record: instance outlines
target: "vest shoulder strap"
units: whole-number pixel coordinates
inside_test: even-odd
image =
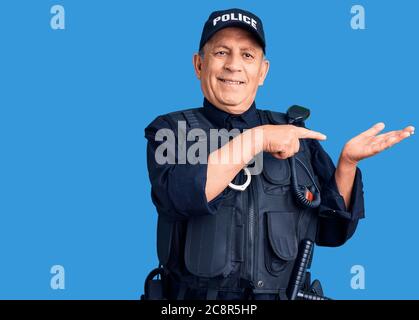
[[[286,113],[272,111],[270,110],[258,110],[259,112],[262,124],[273,124],[277,125],[284,124],[288,124],[288,117]],[[303,139],[299,141],[302,143],[303,147],[302,149],[306,152],[308,159],[311,159],[311,154],[306,141]],[[294,123],[294,125],[305,128],[305,124],[304,121],[302,121]]]
[[[204,108],[194,108],[168,113],[166,116],[172,123],[176,128],[178,121],[186,121],[187,125],[189,129],[197,128],[204,129],[204,130],[214,128],[214,126],[203,114],[202,109]],[[275,124],[279,125],[288,123],[288,118],[286,113],[279,112],[268,110],[262,110],[258,109],[258,110],[262,124]],[[305,127],[304,121],[293,124],[298,126]]]
[[[190,109],[182,111],[183,114],[186,119],[188,125],[192,130],[192,128],[209,129],[214,128],[213,124],[204,116],[202,110],[204,108],[193,108],[195,109]]]
[[[276,125],[284,124],[288,124],[288,117],[286,113],[279,112],[268,110],[258,110],[260,114],[262,122],[262,124],[278,124]],[[302,121],[294,123],[294,125],[302,127],[306,127],[304,121]]]
[[[203,115],[202,111],[203,107],[199,108],[194,108],[173,112],[166,115],[166,117],[176,124],[179,121],[186,121],[187,125],[189,129],[197,128],[204,129],[209,129],[214,127],[208,119]]]
[[[287,124],[288,122],[288,118],[286,114],[281,112],[277,112],[269,110],[258,110],[261,118],[262,124]]]

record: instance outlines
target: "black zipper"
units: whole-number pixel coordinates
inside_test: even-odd
[[[257,184],[261,181],[259,179],[260,175],[254,175],[253,178],[254,178],[252,190],[253,197],[254,227],[254,257],[253,262],[254,260],[253,273],[253,279],[258,282],[257,276],[258,268],[259,257],[258,253],[259,243],[259,221],[258,200],[258,193],[256,192],[257,188],[255,188],[256,184]],[[261,187],[261,185],[258,186]]]
[[[255,181],[257,176],[252,176],[252,182],[249,186],[248,199],[248,258],[249,262],[248,267],[248,273],[252,282],[256,280],[256,275],[257,269],[256,265],[257,261],[256,262],[257,254],[257,226],[258,226],[257,222],[256,197],[254,185],[257,182]]]

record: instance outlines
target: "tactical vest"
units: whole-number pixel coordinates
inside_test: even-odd
[[[190,217],[183,221],[173,221],[163,213],[159,213],[157,235],[158,259],[164,269],[173,274],[190,288],[203,287],[210,287],[216,291],[225,290],[235,291],[244,283],[252,288],[254,293],[271,293],[283,295],[287,288],[298,252],[300,240],[305,239],[315,240],[317,225],[318,209],[303,208],[297,203],[291,189],[291,172],[288,160],[280,160],[267,153],[263,153],[263,171],[258,175],[253,175],[249,187],[244,191],[239,191],[228,188],[223,192],[223,199],[215,214]],[[210,123],[197,108],[167,114],[167,118],[175,128],[178,120],[186,121],[188,130],[195,128],[207,129],[216,127]],[[319,184],[311,165],[311,154],[306,141],[303,138],[300,142],[300,150],[295,156],[306,166],[305,170],[300,162],[296,167],[298,184],[310,187],[313,184],[306,171],[309,170],[317,185]],[[287,116],[282,113],[258,110],[262,124],[288,124]],[[234,183],[240,184],[246,179],[242,170],[235,178]]]

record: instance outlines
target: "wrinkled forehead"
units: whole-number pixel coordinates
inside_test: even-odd
[[[257,50],[263,51],[262,47],[254,35],[248,31],[241,28],[233,27],[228,27],[220,30],[212,36],[206,44],[210,47],[223,46],[228,47],[226,48],[233,47],[248,47]]]

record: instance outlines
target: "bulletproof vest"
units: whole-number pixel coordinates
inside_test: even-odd
[[[228,187],[223,191],[222,200],[215,214],[189,217],[183,221],[171,219],[160,211],[158,221],[157,244],[159,263],[182,282],[187,282],[189,287],[200,286],[211,286],[219,290],[232,290],[244,283],[251,287],[254,293],[283,293],[287,289],[302,238],[315,241],[318,209],[305,208],[298,204],[291,189],[291,172],[288,160],[281,160],[274,157],[269,153],[263,153],[263,169],[261,173],[253,176],[250,184],[245,191],[237,191]],[[198,128],[206,130],[215,127],[205,118],[200,109],[190,109],[168,114],[167,119],[176,127],[177,121],[187,121],[187,130]],[[311,156],[307,141],[301,139],[299,152],[295,156],[305,165],[306,169],[300,163],[296,166],[298,185],[310,187],[313,183],[306,172],[310,171],[318,186],[319,184],[311,165]],[[263,110],[258,110],[262,123],[279,125],[288,123],[286,114]],[[243,170],[233,179],[235,184],[242,184],[246,179]],[[202,136],[200,139],[204,144],[206,137]]]

